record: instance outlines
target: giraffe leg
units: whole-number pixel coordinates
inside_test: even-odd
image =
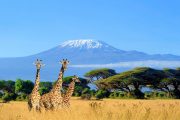
[[[32,109],[32,105],[30,101],[28,101],[28,110],[31,111]]]
[[[69,102],[65,103],[65,101],[62,106],[64,107],[62,108],[69,108],[70,107],[70,103]]]
[[[52,107],[51,103],[49,101],[45,101],[47,102],[44,102],[44,105],[43,103],[45,110],[50,110]]]
[[[70,102],[66,103],[66,107],[69,108],[70,107],[70,103],[68,103]]]
[[[28,110],[31,111],[32,109],[32,102],[30,98],[30,96],[28,96]]]
[[[41,112],[40,105],[38,105],[40,104],[36,105],[36,111]]]

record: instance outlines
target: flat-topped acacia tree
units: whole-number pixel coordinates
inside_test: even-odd
[[[97,80],[104,79],[117,74],[115,71],[116,70],[105,68],[100,68],[102,69],[98,69],[92,70],[86,73],[84,76],[88,78],[92,81]]]
[[[117,74],[115,71],[116,70],[106,68],[103,68],[99,69],[95,69],[88,72],[84,75],[89,81],[90,83],[94,83],[94,81],[95,81],[108,78],[108,77],[113,76]],[[101,85],[100,87],[97,83],[96,85],[97,89],[101,89]]]
[[[99,80],[95,82],[97,86],[102,86],[100,87],[105,89],[112,90],[118,90],[125,91],[129,93],[135,92],[132,94],[135,94],[135,97],[140,98],[142,98],[141,91],[140,93],[141,86],[151,85],[153,88],[157,88],[161,80],[161,79],[166,78],[166,76],[164,72],[160,70],[153,69],[148,67],[142,67],[138,68],[135,68],[135,69],[120,73],[116,75],[109,77],[108,78]],[[132,88],[133,85],[133,90]]]

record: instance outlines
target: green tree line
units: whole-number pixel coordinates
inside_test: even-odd
[[[11,100],[15,100],[22,101],[27,100],[28,95],[30,94],[34,86],[34,83],[30,80],[26,80],[18,79],[14,81],[12,80],[0,80],[0,98],[3,102],[7,102]],[[90,90],[90,87],[88,85],[88,81],[86,79],[80,78],[81,82],[76,84],[75,90],[73,96],[78,96],[78,97],[82,96],[83,99],[84,99],[88,98],[87,95],[89,95],[89,100],[91,98],[91,94],[93,94],[93,90]],[[54,83],[55,82],[51,82],[47,81],[45,82],[40,82],[40,84],[39,91],[41,95],[42,95],[50,91],[51,90]],[[62,92],[66,93],[64,92],[67,90],[69,82],[70,84],[72,77],[73,76],[70,76],[63,79],[63,87]],[[86,97],[83,98],[83,96],[84,96]]]
[[[75,90],[73,96],[81,97],[83,99],[91,99],[91,97],[95,97],[96,99],[109,98],[134,98],[143,99],[166,98],[171,98],[180,99],[180,68],[172,69],[166,68],[162,70],[159,70],[147,67],[140,67],[127,71],[119,73],[112,69],[105,68],[92,70],[88,72],[83,76],[86,78],[80,78],[81,83],[76,83]],[[10,80],[4,81],[6,80],[0,80],[0,97],[3,101],[18,100],[27,100],[28,94],[30,94],[35,84],[30,80],[26,80],[18,79],[14,81]],[[47,82],[40,82],[40,86],[39,91],[41,95],[49,92],[52,88],[54,82],[50,82],[46,81]],[[71,82],[72,76],[63,78],[63,89],[60,91],[64,94],[67,89],[70,82]],[[89,83],[96,85],[96,89],[94,90],[90,89]],[[143,89],[147,89],[144,92]]]

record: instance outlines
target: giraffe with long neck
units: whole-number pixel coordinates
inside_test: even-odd
[[[63,59],[63,61],[61,61],[62,66],[59,73],[58,78],[55,84],[49,93],[45,94],[41,97],[40,104],[41,107],[47,109],[45,110],[51,109],[55,109],[59,108],[60,104],[61,106],[62,100],[62,93],[61,95],[62,84],[63,80],[62,82],[64,72],[67,68],[67,66],[69,63],[70,62],[66,59]]]
[[[32,109],[36,109],[34,110],[38,111],[40,110],[40,96],[41,98],[39,91],[40,76],[40,70],[42,66],[43,66],[45,65],[40,62],[43,60],[36,59],[38,60],[34,63],[37,69],[36,73],[36,77],[34,87],[31,93],[28,98],[28,107],[31,112]]]
[[[75,82],[80,82],[79,78],[78,77],[74,75],[70,84],[69,85],[69,86],[64,96],[63,95],[62,106],[65,107],[69,107],[70,105],[70,99],[74,91],[75,86]]]

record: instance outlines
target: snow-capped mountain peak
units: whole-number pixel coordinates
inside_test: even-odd
[[[65,43],[60,44],[61,47],[65,47],[76,48],[85,48],[89,49],[98,48],[103,48],[101,47],[105,46],[102,42],[94,40],[88,39],[80,39],[78,40],[70,40],[63,42]]]

